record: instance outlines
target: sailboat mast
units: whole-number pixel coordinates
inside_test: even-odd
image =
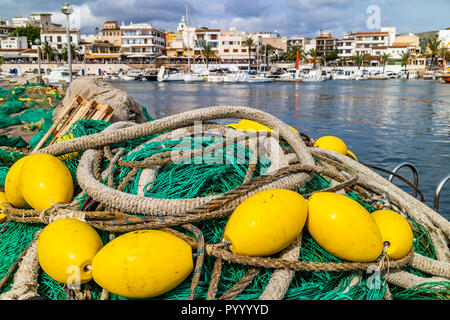
[[[189,45],[190,40],[189,33],[188,16],[188,5],[186,1],[186,8],[185,6],[186,15],[186,19],[185,24],[186,22],[187,35],[187,39],[188,57],[188,72],[190,72],[190,43]]]

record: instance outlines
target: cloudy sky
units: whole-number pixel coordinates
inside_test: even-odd
[[[315,37],[321,29],[331,32],[338,37],[349,31],[369,31],[379,26],[396,26],[398,33],[430,31],[450,27],[450,0],[189,0],[193,24],[197,26],[226,29],[234,27],[244,31],[278,31],[281,35]],[[72,25],[80,28],[83,33],[93,33],[96,27],[102,28],[104,20],[118,20],[121,25],[123,20],[126,24],[131,23],[146,22],[165,30],[175,30],[177,25],[185,11],[186,0],[70,0],[75,10],[71,17]],[[49,12],[54,14],[52,18],[54,22],[65,24],[65,18],[59,10],[64,1],[56,0],[0,0],[0,19],[9,19],[15,16],[23,16],[39,12]]]

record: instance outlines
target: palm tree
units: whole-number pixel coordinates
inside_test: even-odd
[[[202,47],[202,56],[205,58],[206,62],[207,69],[208,69],[209,59],[213,59],[215,57],[215,53],[212,49],[211,45],[207,44],[203,44]]]
[[[289,61],[293,61],[297,59],[296,58],[297,52],[299,52],[299,56],[300,60],[304,60],[305,59],[305,55],[304,50],[303,51],[301,44],[300,46],[296,45],[292,45],[289,50],[285,55],[285,59]]]
[[[405,68],[406,70],[408,62],[408,61],[411,56],[411,54],[409,50],[405,51],[404,51],[401,56],[401,60],[402,66],[406,67]]]
[[[384,53],[381,57],[381,61],[383,65],[383,73],[385,73],[385,69],[386,65],[390,59],[391,56],[390,53],[386,53],[388,52]]]
[[[42,51],[43,55],[45,55],[47,59],[47,64],[49,64],[52,59],[53,59],[55,51],[53,47],[52,47],[48,41],[45,41],[42,45]]]
[[[268,69],[269,63],[269,56],[276,50],[269,44],[264,44],[266,45],[262,45],[259,51],[265,58],[266,66]]]
[[[431,63],[432,65],[436,65],[436,62],[435,57],[437,56],[440,44],[441,44],[441,40],[440,40],[437,38],[430,38],[427,43],[426,48],[428,48],[431,52]]]
[[[79,54],[80,56],[80,47],[74,43],[72,43],[70,44],[71,52],[71,56],[74,60]],[[67,44],[65,44],[63,48],[62,54],[63,60],[67,60],[68,59],[68,55]]]
[[[360,67],[363,65],[365,56],[364,53],[358,53],[357,55],[352,57],[352,58],[354,62],[358,67],[358,70],[360,70]]]
[[[313,61],[313,68],[314,70],[315,66],[317,59],[318,50],[314,48],[312,49],[310,49],[307,53],[307,54]]]
[[[251,60],[251,56],[252,48],[254,47],[255,43],[253,39],[249,37],[244,41],[244,45],[246,46],[248,50],[249,60],[249,69],[250,71]]]

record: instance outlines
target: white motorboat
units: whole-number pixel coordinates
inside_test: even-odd
[[[423,79],[426,80],[436,80],[436,75],[434,71],[428,71],[423,75]]]
[[[367,70],[360,70],[355,73],[355,80],[368,80],[369,76],[369,71]]]
[[[47,76],[43,78],[47,78],[50,85],[59,85],[61,81],[65,81],[67,85],[70,81],[69,73],[68,69],[64,68],[56,68],[51,70],[48,76]],[[72,76],[72,80],[75,78],[75,74],[73,72]]]
[[[326,76],[323,75],[321,70],[315,70],[305,69],[303,74],[301,75],[302,79],[302,81],[309,82],[320,82],[325,81],[327,80]]]
[[[354,72],[350,70],[344,70],[340,69],[333,73],[332,78],[334,80],[355,80],[356,78],[356,76]]]
[[[391,71],[387,71],[386,73],[385,71],[385,75],[390,79],[398,79],[399,77],[400,76],[396,73]]]
[[[168,68],[167,73],[164,66],[161,66],[158,72],[157,80],[160,82],[165,81],[184,81],[184,73],[181,72],[179,68]]]
[[[263,75],[258,75],[259,74],[255,75],[250,75],[248,78],[247,82],[252,83],[265,83],[272,82],[275,80],[272,78],[270,78]]]
[[[219,75],[215,74],[217,75],[212,74],[214,75],[209,75],[206,77],[206,81],[209,82],[224,82],[224,77],[223,75]]]
[[[300,75],[300,70],[295,69],[291,69],[282,74],[277,78],[281,79],[301,79],[302,77]]]
[[[187,82],[199,82],[204,81],[204,76],[200,74],[188,73],[184,75],[184,81]]]
[[[379,72],[380,71],[375,71],[370,73],[368,79],[371,80],[386,80],[390,78],[388,76],[384,74]]]

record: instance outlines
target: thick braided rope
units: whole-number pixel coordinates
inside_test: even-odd
[[[181,215],[193,208],[211,200],[215,196],[192,199],[155,199],[123,193],[105,186],[94,178],[92,163],[96,155],[94,150],[87,150],[80,160],[77,172],[77,179],[82,190],[97,201],[104,203],[106,207],[129,212],[164,216],[169,215]],[[215,119],[223,117],[242,117],[252,119],[266,125],[273,130],[277,130],[286,141],[291,144],[299,159],[303,159],[307,164],[314,165],[314,162],[305,145],[297,133],[279,120],[268,114],[254,109],[242,107],[228,107],[218,108],[214,107],[196,110],[189,113],[180,114],[190,119],[188,123],[177,115],[165,118],[165,122],[158,122],[156,128],[160,128],[163,123],[169,123],[169,128],[177,125],[171,124],[175,120],[183,123],[177,127],[192,125],[193,121]],[[89,138],[97,136],[97,140],[102,140],[104,136],[115,135],[119,130],[122,134],[120,139],[124,139],[122,131],[136,129],[127,135],[127,139],[137,130],[141,137],[157,132],[154,127],[147,130],[138,130],[147,128],[142,125],[149,126],[157,121],[147,123],[116,130],[112,130],[111,126],[107,128],[101,133],[71,140],[73,144],[75,140]],[[256,192],[268,189],[277,188],[293,189],[297,186],[303,184],[309,179],[309,174],[300,174],[282,178],[274,184],[265,186]],[[43,149],[43,152],[48,152],[54,154],[65,153],[70,146],[64,146],[59,149]],[[78,145],[88,146],[90,140],[78,141]],[[116,137],[116,142],[121,140]],[[56,144],[49,147],[56,147]]]

